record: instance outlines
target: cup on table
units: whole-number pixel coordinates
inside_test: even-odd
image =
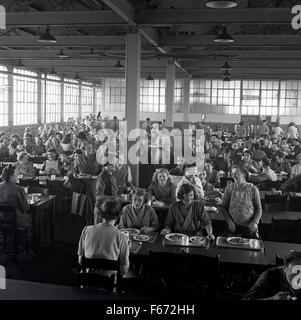
[[[56,179],[56,175],[54,174],[51,175],[51,180],[55,180]]]
[[[128,200],[128,195],[126,194],[121,194],[121,197],[124,202],[127,202]]]
[[[23,188],[25,189],[24,190],[27,195],[29,191],[29,187],[27,186]]]

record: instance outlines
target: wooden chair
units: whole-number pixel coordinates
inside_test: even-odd
[[[270,195],[266,194],[265,196],[265,200],[264,205],[265,211],[288,211],[288,199],[287,195]]]
[[[141,277],[137,277],[121,278],[118,284],[118,292],[124,294],[130,294],[135,296],[158,299],[159,298],[163,298],[165,294],[165,283],[163,279],[153,279],[145,277]]]
[[[82,265],[77,268],[78,269],[73,269],[73,286],[81,287],[87,289],[90,287],[95,287],[105,289],[110,291],[114,293],[119,282],[121,277],[120,272],[120,260],[95,259],[88,259],[84,257],[82,259]],[[112,276],[106,276],[99,273],[100,270],[111,271],[116,271]]]
[[[23,229],[19,230],[17,225],[16,208],[10,205],[0,205],[0,232],[3,236],[3,246],[2,251],[6,253],[14,253],[14,261],[17,261],[18,253],[18,248],[20,237],[24,236],[25,240],[25,249],[27,254],[29,253],[28,238],[28,228]],[[7,239],[11,234],[13,238],[13,247],[11,250],[7,249]]]
[[[272,218],[271,231],[271,241],[281,242],[294,243],[301,243],[300,241],[301,225],[301,220],[299,219],[292,220],[290,219],[276,219]]]
[[[33,186],[29,186],[28,189],[28,194],[37,193],[39,193],[43,195],[44,196],[48,196],[49,194],[49,189],[47,188],[37,187]],[[48,218],[47,213],[44,209],[43,211],[44,229],[44,238],[47,239],[48,237],[48,232],[47,228],[48,224]]]
[[[296,211],[301,212],[301,197],[298,197],[290,195],[289,198],[289,211]]]

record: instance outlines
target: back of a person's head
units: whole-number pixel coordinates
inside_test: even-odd
[[[271,165],[269,164],[271,164],[269,159],[265,158],[261,161],[263,162],[263,166],[266,167]]]
[[[107,199],[101,206],[101,213],[103,218],[107,220],[113,220],[117,219],[120,214],[121,206],[120,208],[120,203],[118,200],[112,199]]]
[[[2,177],[3,181],[8,182],[9,182],[11,178],[14,174],[14,167],[12,166],[7,166],[3,169],[2,173]]]

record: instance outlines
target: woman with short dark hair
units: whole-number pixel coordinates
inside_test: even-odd
[[[165,235],[172,232],[177,232],[202,235],[202,230],[205,229],[209,238],[214,239],[212,231],[211,221],[203,205],[198,201],[194,201],[194,187],[190,184],[182,184],[178,193],[177,198],[181,200],[173,204],[170,208],[166,219],[165,226],[161,233]]]
[[[114,225],[120,213],[120,204],[118,200],[109,199],[100,206],[101,217],[103,218],[103,222],[92,226],[88,226],[84,228],[80,238],[78,250],[79,261],[80,265],[83,257],[87,258],[115,260],[120,260],[120,271],[123,276],[128,272],[129,266],[129,250],[128,239],[126,235],[117,229]]]

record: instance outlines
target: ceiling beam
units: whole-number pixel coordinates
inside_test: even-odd
[[[101,0],[108,6],[116,13],[121,17],[127,21],[131,25],[136,26],[135,15],[135,8],[126,0]],[[151,28],[141,28],[137,27],[142,36],[151,44],[158,49],[159,52],[165,54],[169,54],[164,47],[160,46],[157,32]],[[190,78],[190,75],[176,60],[175,65]]]
[[[8,28],[13,27],[33,27],[49,25],[50,26],[86,26],[109,25],[122,25],[126,24],[124,20],[114,12],[110,10],[101,10],[97,11],[55,11],[45,12],[41,11],[35,12],[21,12],[23,13],[8,12],[6,15],[6,24]]]
[[[152,27],[192,24],[222,24],[220,23],[229,24],[283,24],[287,25],[291,24],[292,19],[294,15],[291,12],[292,8],[238,8],[229,10],[225,9],[214,10],[210,9],[174,9],[144,10],[138,11],[136,18],[137,23],[142,26],[154,26]]]
[[[38,40],[38,37],[14,37],[16,36],[8,37],[0,37],[0,47],[41,47],[41,45],[44,47],[86,47],[109,46],[125,46],[125,36],[113,35],[91,36],[77,36],[71,35],[69,36],[56,36],[57,43],[45,44],[46,43],[41,44]]]
[[[233,35],[234,41],[232,44],[225,44],[224,46],[228,48],[235,46],[236,47],[290,47],[288,46],[297,47],[301,47],[300,35],[257,35],[249,34],[247,35]],[[200,46],[221,46],[221,43],[214,42],[215,35],[201,35],[193,36],[171,35],[166,36],[162,36],[160,39],[160,45],[170,47]]]
[[[236,68],[230,71],[231,75],[240,74],[252,75],[253,74],[267,74],[274,75],[276,79],[278,74],[279,76],[280,74],[285,75],[301,75],[301,68],[291,69],[285,68],[281,69],[273,68],[267,69],[269,68]],[[214,69],[217,71],[215,73],[213,68],[213,70],[211,69],[201,68],[198,70],[191,70],[191,74],[193,75],[198,74],[205,74],[205,75],[214,73],[222,75],[222,71],[218,69]]]

